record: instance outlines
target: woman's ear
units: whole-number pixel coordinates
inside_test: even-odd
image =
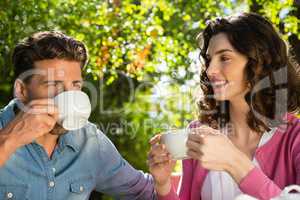
[[[24,103],[27,102],[28,98],[28,94],[26,86],[24,82],[20,79],[16,79],[14,83],[14,97],[20,100]]]

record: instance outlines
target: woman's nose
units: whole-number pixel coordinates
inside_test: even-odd
[[[208,67],[206,71],[207,76],[210,77],[214,76],[215,75],[220,73],[220,70],[217,64],[213,62],[210,62]]]

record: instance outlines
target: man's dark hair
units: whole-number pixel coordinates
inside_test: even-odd
[[[72,61],[77,61],[81,63],[81,69],[87,64],[88,56],[87,49],[83,43],[58,31],[45,31],[43,32],[38,32],[24,39],[19,43],[16,46],[13,53],[12,60],[14,68],[14,74],[17,79],[22,73],[23,73],[34,68],[34,62],[43,60],[48,59],[62,59]],[[26,77],[23,81],[28,82],[30,79],[30,77]]]

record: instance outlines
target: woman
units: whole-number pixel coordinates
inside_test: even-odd
[[[171,174],[174,164],[164,146],[159,144],[160,134],[150,140],[152,146],[149,155],[149,167],[155,181],[156,190],[160,200],[200,200],[232,200],[240,194],[247,194],[262,200],[267,200],[278,195],[285,186],[293,184],[300,184],[300,123],[293,113],[299,112],[300,103],[300,95],[299,66],[292,62],[287,53],[287,47],[270,22],[257,14],[244,13],[239,15],[226,18],[220,18],[209,22],[200,37],[201,43],[201,56],[205,63],[201,73],[201,86],[204,96],[199,102],[199,120],[191,123],[190,128],[198,127],[197,133],[189,135],[187,143],[189,159],[183,160],[183,173],[179,195],[176,194],[171,182]]]

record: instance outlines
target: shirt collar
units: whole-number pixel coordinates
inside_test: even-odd
[[[2,121],[3,125],[4,126],[12,120],[15,116],[14,107],[15,109],[18,100],[16,99],[11,100],[3,109],[2,109],[0,113],[0,117]]]
[[[58,144],[60,149],[64,149],[67,146],[71,148],[74,152],[78,152],[80,149],[80,141],[78,137],[75,136],[79,134],[80,128],[79,130],[71,131],[69,131],[63,135],[60,136]]]

